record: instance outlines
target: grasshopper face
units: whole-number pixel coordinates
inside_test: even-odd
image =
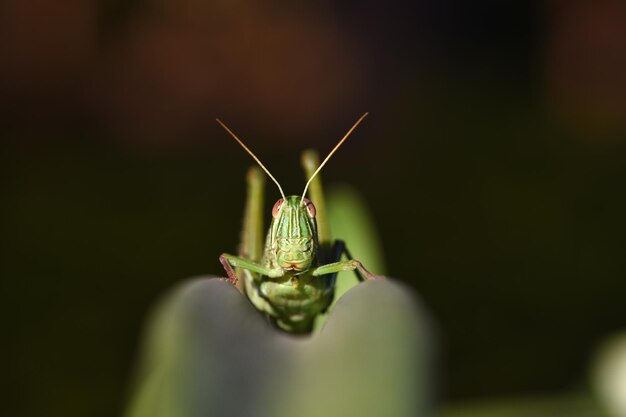
[[[318,243],[315,217],[316,211],[312,202],[299,196],[289,196],[284,199],[280,199],[276,202],[272,211],[271,236],[273,244],[272,249],[277,265],[285,271],[304,272],[310,269],[316,255]]]

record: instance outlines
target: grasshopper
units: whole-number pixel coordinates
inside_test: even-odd
[[[248,187],[241,243],[237,256],[225,253],[218,257],[227,274],[228,280],[247,296],[253,305],[281,329],[293,333],[307,333],[311,331],[316,317],[327,310],[333,299],[337,272],[353,270],[360,281],[383,278],[370,273],[359,260],[353,259],[342,240],[331,241],[321,184],[318,174],[326,163],[365,117],[366,113],[356,122],[321,163],[315,151],[304,151],[301,162],[308,179],[301,196],[293,195],[286,197],[279,183],[250,149],[220,120],[215,119],[253,158],[278,187],[281,197],[273,206],[271,223],[262,249],[262,212],[265,177],[255,165],[249,170],[247,178]],[[345,253],[349,260],[340,260]],[[306,197],[309,186],[311,199]]]

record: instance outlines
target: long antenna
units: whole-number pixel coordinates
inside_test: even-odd
[[[307,182],[303,191],[300,204],[302,204],[309,186],[314,178],[320,171],[326,163],[353,131],[368,114],[368,111],[359,118],[332,150],[319,166],[316,170],[311,176]]]
[[[270,172],[256,156],[229,128],[218,118],[216,118],[216,121],[236,140],[252,157],[268,175],[275,183],[277,185],[282,197],[284,201],[286,200],[285,195],[282,188],[278,182]]]

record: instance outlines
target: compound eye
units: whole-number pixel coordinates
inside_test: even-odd
[[[272,210],[272,214],[273,218],[277,218],[283,203],[283,199],[281,197],[274,205]]]
[[[314,205],[308,198],[304,198],[303,202],[306,207],[308,214],[311,218],[315,218],[316,214],[316,209]]]

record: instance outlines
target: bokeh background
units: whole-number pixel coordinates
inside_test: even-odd
[[[444,403],[566,391],[585,384],[591,353],[605,336],[626,326],[626,195],[626,3],[619,0],[571,1],[337,0],[328,1],[6,0],[0,5],[1,284],[3,414],[14,416],[52,415],[105,417],[122,412],[144,318],[159,295],[184,278],[201,274],[223,274],[216,256],[236,248],[243,208],[245,171],[252,161],[213,120],[219,116],[252,147],[290,193],[299,193],[304,185],[298,154],[309,146],[327,152],[363,111],[371,114],[324,170],[325,181],[353,184],[365,197],[375,217],[391,275],[414,286],[437,319],[440,336],[440,397]],[[268,184],[268,207],[279,196]]]

